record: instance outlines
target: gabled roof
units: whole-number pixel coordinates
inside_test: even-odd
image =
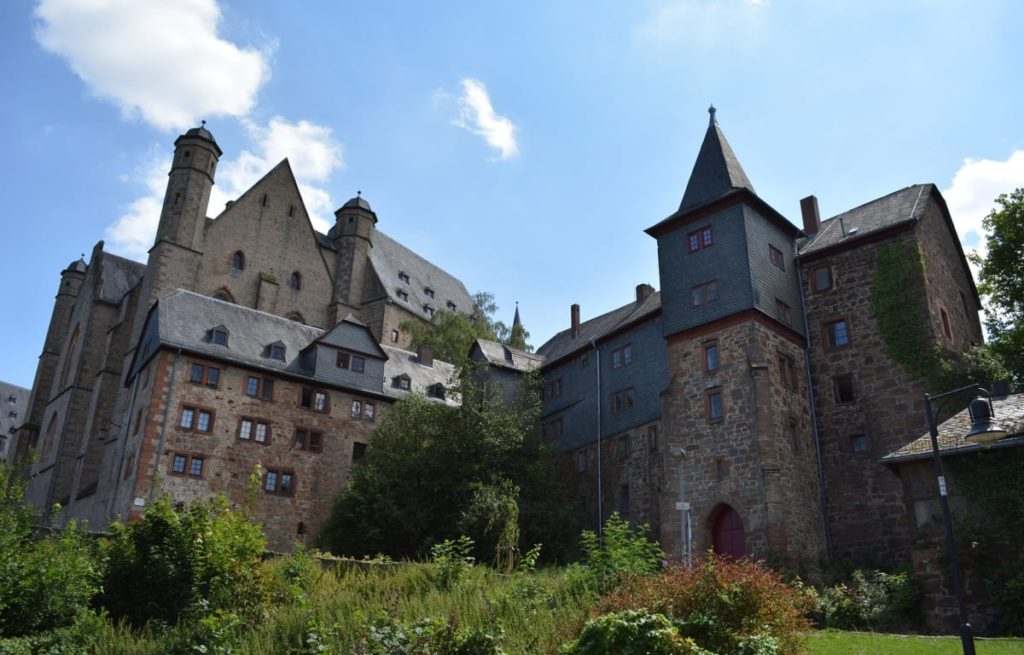
[[[922,216],[926,209],[929,197],[935,186],[931,184],[917,184],[891,193],[823,221],[818,231],[798,245],[799,256],[807,256],[843,244],[866,238],[882,231],[913,222]]]
[[[425,320],[431,320],[423,308],[427,304],[435,310],[446,310],[448,301],[454,303],[458,312],[469,314],[473,307],[472,298],[461,281],[380,231],[374,231],[373,246],[370,250],[370,261],[377,275],[390,297],[399,305]],[[408,293],[408,302],[398,299],[398,290]],[[406,284],[399,279],[399,272],[408,275],[410,281]],[[432,289],[434,298],[426,296],[425,289]]]
[[[474,342],[473,349],[478,349],[481,354],[490,365],[522,372],[527,372],[535,370],[541,367],[544,361],[544,357],[538,354],[526,352],[497,342],[483,339],[478,339]]]
[[[388,358],[384,366],[385,376],[383,391],[385,395],[397,399],[407,397],[412,393],[426,394],[427,388],[439,383],[447,388],[455,385],[457,374],[455,365],[434,358],[431,367],[421,364],[416,353],[381,344]],[[407,376],[412,384],[409,391],[393,387],[393,378]],[[447,392],[443,401],[447,405],[456,406],[461,403],[454,393]],[[443,402],[439,399],[433,399],[437,402]]]
[[[559,332],[537,349],[536,356],[543,357],[545,366],[581,350],[591,348],[590,341],[600,341],[626,328],[657,316],[661,309],[661,292],[654,292],[639,305],[634,301],[607,313],[581,323],[578,335],[573,339],[570,329]]]
[[[993,420],[1006,430],[1010,437],[992,444],[989,448],[1024,446],[1024,394],[1013,394],[1000,398],[992,398]],[[983,446],[965,441],[964,437],[972,427],[972,421],[968,409],[965,408],[941,424],[937,429],[939,449],[943,456],[968,453],[982,450]],[[897,464],[902,462],[929,459],[933,457],[930,435],[927,432],[910,443],[882,458],[884,464]]]
[[[712,105],[709,109],[710,119],[706,134],[689,179],[679,208],[680,212],[696,207],[721,196],[734,189],[744,188],[754,193],[752,185],[726,139],[715,118],[715,109]]]

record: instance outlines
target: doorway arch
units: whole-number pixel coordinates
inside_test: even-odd
[[[742,521],[735,509],[728,505],[722,505],[713,513],[711,522],[712,544],[714,552],[719,555],[727,556],[733,559],[738,559],[746,555],[745,533]]]

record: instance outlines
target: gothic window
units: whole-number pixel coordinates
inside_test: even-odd
[[[214,299],[226,302],[234,303],[234,300],[231,294],[225,289],[221,289],[216,292],[212,296]]]
[[[232,273],[237,274],[245,269],[245,257],[242,251],[236,251],[232,257]]]
[[[289,281],[289,285],[292,289],[297,291],[302,289],[302,276],[298,271],[294,271],[291,275]]]

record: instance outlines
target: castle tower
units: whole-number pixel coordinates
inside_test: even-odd
[[[690,503],[695,553],[711,548],[734,556],[778,554],[814,558],[825,540],[816,465],[816,445],[810,417],[801,299],[795,263],[795,243],[800,231],[758,197],[717,122],[711,106],[709,124],[678,211],[646,231],[658,241],[663,331],[669,356],[670,384],[662,398],[663,448],[682,447],[684,498],[676,498],[672,490],[660,501],[662,533],[668,543],[679,534],[680,514],[674,501]],[[665,490],[679,489],[678,479],[666,481]],[[678,467],[666,467],[667,478],[678,477]],[[677,544],[665,543],[668,552],[679,552]]]
[[[366,200],[359,193],[335,212],[336,223],[330,234],[337,248],[336,269],[332,305],[334,309],[334,320],[336,324],[351,312],[358,315],[363,302],[363,290],[370,272],[369,253],[372,248],[377,217]]]
[[[10,448],[9,461],[18,462],[34,447],[34,443],[38,436],[46,406],[50,398],[61,350],[66,340],[72,312],[88,269],[85,259],[79,259],[69,264],[61,273],[61,279],[42,352],[40,356],[24,423],[20,427]]]

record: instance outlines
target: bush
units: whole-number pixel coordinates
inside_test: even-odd
[[[187,610],[195,619],[216,610],[237,613],[250,619],[258,616],[266,605],[267,586],[260,565],[266,542],[260,526],[251,523],[244,511],[233,510],[222,496],[214,501],[196,502],[181,512],[175,511],[166,497],[147,509],[141,520],[128,526],[113,524],[113,536],[105,546],[103,589],[100,602],[116,618],[124,618],[137,627],[153,620],[174,625]]]
[[[855,570],[848,580],[820,590],[812,616],[819,626],[829,628],[866,630],[903,629],[913,623],[917,609],[920,593],[911,576],[906,572],[892,573]]]
[[[603,531],[603,545],[594,532],[587,530],[582,533],[581,544],[584,554],[582,567],[572,568],[566,573],[571,577],[577,578],[580,584],[597,593],[605,593],[616,587],[628,576],[649,575],[658,571],[664,554],[658,543],[647,539],[645,535],[649,530],[646,524],[636,529],[614,512],[605,523]]]
[[[641,608],[664,614],[672,620],[684,636],[692,637],[699,646],[713,652],[732,655],[786,655],[801,652],[801,633],[809,627],[804,615],[810,609],[807,595],[785,584],[777,574],[757,563],[747,560],[734,562],[709,553],[706,560],[698,567],[672,566],[658,576],[628,578],[620,588],[602,600],[600,607],[605,612]]]
[[[607,614],[588,621],[578,640],[570,644],[562,651],[562,655],[714,655],[697,646],[693,639],[683,637],[676,626],[663,614],[651,614],[644,610],[627,610],[622,612]]]
[[[501,630],[489,631],[481,629],[459,630],[453,617],[447,621],[440,619],[424,619],[411,624],[405,624],[390,620],[372,625],[354,651],[355,655],[505,655],[505,650],[500,646]]]
[[[72,624],[77,616],[88,608],[91,600],[99,590],[98,584],[99,576],[89,536],[73,524],[58,535],[49,535],[40,541],[34,538],[38,517],[32,509],[24,505],[23,487],[11,476],[9,467],[0,463],[0,636],[21,636]]]

